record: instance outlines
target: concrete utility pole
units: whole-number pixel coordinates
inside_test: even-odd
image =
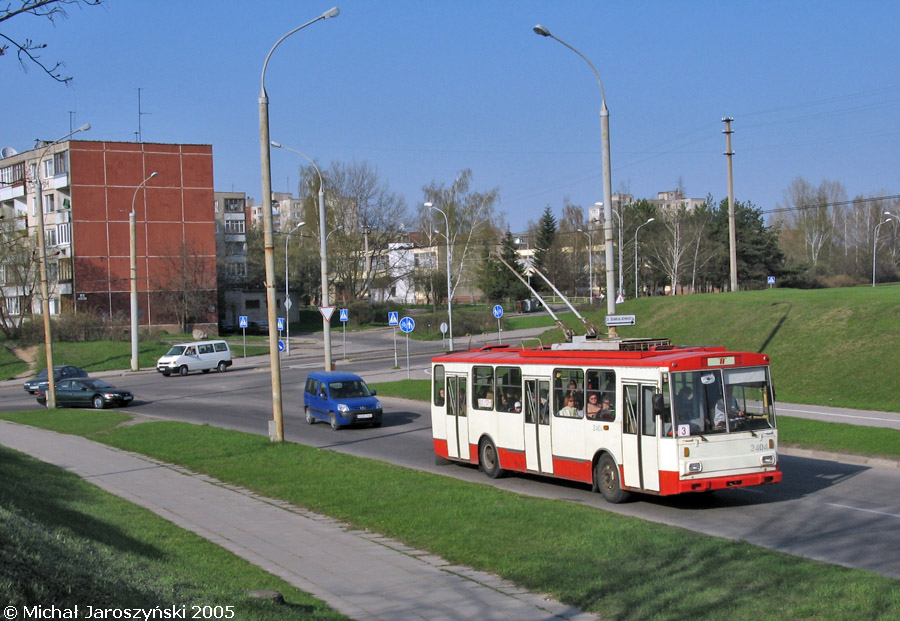
[[[733,170],[732,157],[734,154],[731,144],[731,135],[733,131],[731,128],[731,124],[734,119],[730,117],[726,117],[721,120],[725,123],[725,128],[722,132],[726,134],[726,150],[724,154],[727,158],[728,190],[729,218],[729,249],[730,271],[730,287],[731,291],[738,291],[736,255],[736,238],[733,183]]]

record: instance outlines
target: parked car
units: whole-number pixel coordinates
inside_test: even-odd
[[[214,368],[219,372],[224,372],[233,364],[231,351],[227,342],[223,340],[213,340],[211,341],[198,341],[173,345],[165,355],[159,358],[157,365],[157,371],[168,377],[173,373],[177,373],[183,376],[192,371],[200,371],[207,373]]]
[[[381,402],[375,397],[376,391],[370,389],[362,378],[352,373],[342,372],[312,372],[307,379],[304,392],[304,409],[306,422],[311,425],[318,420],[328,421],[333,429],[337,430],[342,426],[368,422],[374,427],[381,427],[383,412]]]
[[[261,335],[268,336],[269,332],[269,325],[268,321],[250,321],[246,330],[246,334],[251,335]]]
[[[102,379],[92,378],[84,378],[80,379],[66,379],[59,381],[56,385],[56,407],[92,407],[96,409],[102,409],[108,406],[126,406],[133,401],[133,394],[127,390],[116,388]],[[40,404],[45,405],[48,386],[45,382],[37,388],[36,395],[37,400]]]
[[[219,325],[219,334],[221,335],[234,333],[236,330],[235,324],[230,321],[222,321]]]
[[[88,372],[80,368],[69,365],[55,366],[54,381],[58,382],[63,379],[68,378],[73,378],[88,377]],[[48,380],[46,367],[32,378],[28,380],[24,383],[24,390],[31,394],[35,394],[37,389],[40,384],[46,384]]]

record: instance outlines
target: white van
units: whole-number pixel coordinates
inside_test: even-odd
[[[192,371],[200,371],[207,373],[214,368],[223,373],[232,363],[231,351],[227,342],[222,340],[215,340],[211,341],[200,341],[173,345],[171,349],[157,361],[157,370],[165,376],[177,373],[183,376]]]

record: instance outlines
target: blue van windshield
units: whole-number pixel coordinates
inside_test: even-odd
[[[371,391],[365,382],[361,380],[350,380],[348,381],[338,381],[329,383],[329,388],[332,399],[351,398],[358,398],[371,396]]]

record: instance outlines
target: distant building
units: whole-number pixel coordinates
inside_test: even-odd
[[[167,328],[178,325],[179,313],[173,306],[172,291],[187,289],[204,300],[194,318],[197,327],[214,326],[216,317],[215,236],[212,146],[206,145],[168,144],[70,140],[49,146],[39,142],[34,149],[19,154],[5,148],[0,163],[0,211],[19,220],[31,236],[37,233],[37,208],[43,209],[45,239],[48,257],[49,303],[51,315],[88,312],[108,319],[130,317],[130,236],[129,214],[135,210],[139,325]],[[30,299],[30,307],[17,297],[22,293],[5,287],[3,302],[9,308],[18,305],[23,313],[41,313],[40,299]],[[36,205],[36,181],[42,182],[42,205]],[[155,171],[158,175],[137,189]]]
[[[691,198],[685,198],[680,190],[673,190],[671,191],[659,192],[656,200],[649,201],[656,205],[659,210],[674,210],[683,207],[690,213],[699,207],[705,205],[707,199]]]

